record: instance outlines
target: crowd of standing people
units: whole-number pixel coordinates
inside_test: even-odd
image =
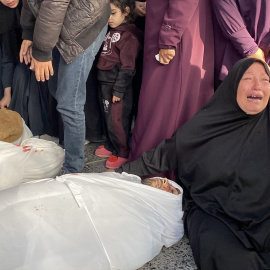
[[[161,173],[177,181],[184,188],[184,219],[196,263],[200,269],[269,269],[270,265],[268,224],[270,219],[267,211],[253,207],[259,201],[263,209],[269,209],[269,203],[262,191],[270,190],[270,185],[266,182],[269,159],[267,134],[269,125],[268,103],[270,94],[268,65],[270,61],[270,3],[266,0],[150,0],[142,1],[124,0],[50,1],[28,0],[0,0],[0,109],[8,108],[19,112],[32,131],[42,123],[41,128],[32,134],[39,135],[48,128],[50,117],[59,119],[63,126],[62,144],[65,150],[65,159],[61,173],[80,173],[83,169],[85,160],[84,151],[87,121],[98,119],[100,132],[94,138],[101,141],[105,134],[106,142],[95,151],[96,155],[108,158],[105,167],[144,176]],[[85,115],[89,92],[94,92],[96,111]],[[216,251],[217,239],[229,245]],[[49,117],[50,106],[55,106],[54,115]],[[257,163],[252,154],[260,156],[261,160]],[[131,123],[135,117],[135,124],[131,135]],[[261,187],[254,184],[256,178]]]

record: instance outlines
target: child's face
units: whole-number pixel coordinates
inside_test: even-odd
[[[122,13],[122,12],[118,7],[111,3],[111,15],[109,19],[108,23],[111,28],[115,28],[117,27],[124,22],[125,22],[125,18],[128,14],[128,12],[126,12]]]
[[[1,3],[6,6],[10,8],[16,8],[18,6],[19,2],[19,0],[0,0]]]
[[[169,183],[167,178],[159,179],[161,178],[153,178],[153,180],[151,186],[165,191],[176,195],[180,194],[180,190],[176,188]]]

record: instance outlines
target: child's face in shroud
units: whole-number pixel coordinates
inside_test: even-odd
[[[111,28],[115,28],[126,21],[126,17],[128,14],[129,12],[127,7],[126,9],[127,11],[123,13],[120,8],[111,3],[111,14],[108,23]]]
[[[169,183],[167,178],[159,179],[161,178],[153,178],[151,186],[165,191],[173,194],[178,195],[180,194],[180,190],[176,188]]]
[[[19,2],[19,0],[0,0],[1,3],[6,6],[10,8],[16,8],[18,6]]]

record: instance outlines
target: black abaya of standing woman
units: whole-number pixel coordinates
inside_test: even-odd
[[[195,259],[200,269],[246,269],[270,269],[270,183],[269,179],[270,171],[270,110],[269,105],[270,85],[269,81],[270,75],[268,67],[264,62],[251,58],[239,60],[209,102],[190,120],[186,124],[176,131],[172,138],[164,141],[156,148],[144,153],[138,160],[125,165],[121,169],[126,172],[141,175],[153,174],[170,169],[176,169],[177,181],[184,187],[184,204],[186,227]]]

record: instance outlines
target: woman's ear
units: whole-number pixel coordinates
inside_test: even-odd
[[[163,182],[163,186],[167,186],[168,184],[168,179],[167,178],[163,178],[162,180]]]

